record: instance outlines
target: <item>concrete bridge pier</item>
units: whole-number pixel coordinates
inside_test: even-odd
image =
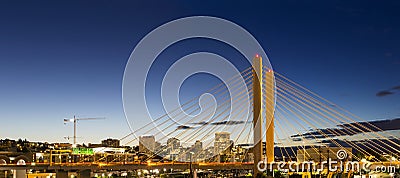
[[[252,68],[253,66],[253,132],[253,139],[254,143],[253,152],[254,157],[253,174],[253,178],[263,174],[263,172],[258,169],[258,163],[266,161],[268,163],[274,162],[274,104],[275,100],[274,75],[272,70],[268,68],[268,71],[263,74],[263,66],[262,57],[257,54],[253,60]],[[263,151],[263,145],[262,141],[263,135],[263,131],[264,113],[265,115],[265,124],[266,132],[265,130],[266,143],[265,148],[266,152],[264,158]],[[263,97],[264,99],[263,91],[263,87],[265,87],[265,111],[263,111]],[[263,79],[265,74],[265,84]]]
[[[7,177],[9,173],[9,171],[0,171],[0,177]]]
[[[61,170],[57,170],[56,173],[56,178],[68,178],[68,171]]]
[[[253,139],[254,143],[253,152],[254,158],[253,173],[253,177],[257,177],[257,175],[261,175],[262,173],[258,168],[257,166],[260,161],[262,161],[263,152],[262,143],[262,123],[263,119],[262,112],[262,86],[263,88],[262,81],[262,59],[261,57],[257,55],[253,60]]]
[[[91,176],[91,170],[82,170],[79,172],[79,176],[77,177],[82,178],[90,178]]]
[[[27,177],[26,170],[13,170],[13,178],[26,178]]]
[[[127,173],[127,178],[132,178],[133,177],[133,173],[134,172],[130,171],[128,172]]]

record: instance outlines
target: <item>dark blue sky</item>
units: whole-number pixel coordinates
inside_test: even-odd
[[[248,30],[260,42],[267,54],[274,69],[333,102],[368,120],[400,117],[400,90],[391,90],[392,94],[379,97],[375,93],[400,85],[400,1],[386,1],[382,3],[375,1],[278,1],[233,3],[232,1],[198,1],[194,2],[182,1],[104,1],[0,1],[0,112],[2,120],[1,138],[26,138],[39,141],[46,140],[63,142],[63,136],[70,136],[72,132],[71,125],[62,125],[62,118],[77,115],[82,117],[105,116],[107,120],[81,122],[78,132],[83,142],[95,142],[107,137],[119,138],[129,132],[124,119],[121,97],[121,87],[125,65],[132,50],[142,37],[160,25],[178,18],[196,15],[206,15],[220,17],[234,22]],[[210,40],[192,39],[175,44],[159,56],[152,72],[154,78],[152,91],[157,97],[159,77],[173,62],[183,56],[196,51],[207,51],[217,53],[232,60],[237,67],[243,69],[247,67],[235,50],[219,42]],[[183,85],[182,92],[187,91],[187,98],[219,81],[205,74],[190,79]]]

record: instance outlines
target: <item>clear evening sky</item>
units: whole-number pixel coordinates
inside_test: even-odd
[[[0,109],[1,119],[0,138],[26,138],[31,141],[68,142],[63,136],[72,136],[72,125],[63,125],[63,118],[76,116],[83,117],[106,117],[106,120],[79,122],[78,129],[79,142],[97,142],[105,138],[121,138],[129,132],[123,113],[121,92],[124,69],[131,51],[144,35],[160,25],[178,18],[196,15],[205,15],[223,18],[239,24],[255,36],[267,53],[274,70],[288,77],[366,120],[389,119],[400,117],[400,10],[400,1],[269,1],[265,2],[201,1],[192,2],[186,1],[98,1],[0,1]],[[193,52],[204,51],[216,53],[229,59],[241,70],[248,67],[237,51],[222,43],[213,40],[193,39],[180,42],[172,46],[159,56],[150,74],[149,91],[155,94],[149,97],[150,107],[156,110],[159,106],[159,88],[163,74],[174,61]],[[218,83],[217,79],[208,75],[198,75],[187,80],[182,87],[182,98],[190,98]]]

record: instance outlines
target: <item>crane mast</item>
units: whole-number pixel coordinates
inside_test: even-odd
[[[74,114],[74,117],[70,119],[64,118],[64,124],[71,122],[73,122],[73,145],[75,148],[77,141],[77,121],[82,120],[97,120],[106,119],[103,117],[87,118],[77,118]]]

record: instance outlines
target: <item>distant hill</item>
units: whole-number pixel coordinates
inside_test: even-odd
[[[360,122],[356,122],[345,124],[338,125],[336,126],[340,128],[329,128],[316,130],[312,130],[308,132],[301,134],[302,135],[297,134],[290,136],[296,138],[297,137],[301,136],[307,138],[323,138],[327,136],[343,136],[347,135],[349,136],[361,133],[370,132],[386,131],[395,130],[400,130],[400,118],[395,118],[397,119],[383,120],[370,121]]]

